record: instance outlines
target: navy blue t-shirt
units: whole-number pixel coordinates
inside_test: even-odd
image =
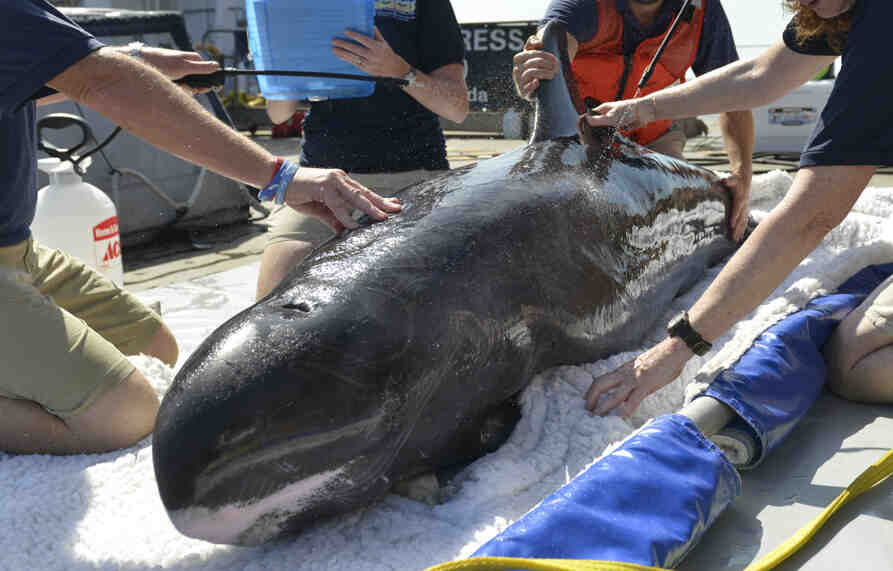
[[[303,125],[304,141],[300,161],[305,166],[336,168],[358,173],[393,172],[420,169],[439,170],[448,168],[445,143],[438,116],[419,103],[400,88],[378,85],[370,97],[332,100],[312,103]],[[375,24],[392,49],[417,70],[428,73],[449,64],[463,63],[464,43],[452,8],[448,0],[404,0],[399,2],[376,0]]]
[[[829,98],[800,159],[800,167],[838,165],[893,165],[893,102],[889,93],[893,87],[893,61],[886,52],[887,46],[886,38],[893,15],[893,4],[888,0],[859,0],[854,7],[853,21],[842,51],[842,65]],[[839,55],[829,46],[826,38],[815,38],[801,45],[797,40],[793,20],[783,35],[785,44],[795,52],[813,55]]]
[[[0,135],[4,140],[2,156],[4,162],[0,164],[0,246],[9,246],[20,242],[31,236],[29,228],[34,216],[37,193],[37,164],[36,109],[32,98],[40,93],[47,82],[94,50],[103,45],[43,0],[0,0],[0,18],[4,23],[4,30],[0,37]]]
[[[693,72],[698,76],[738,60],[738,56],[729,22],[719,0],[704,0],[704,20],[699,45],[692,67]],[[551,0],[543,19],[543,24],[553,19],[564,24],[570,34],[581,44],[594,39],[598,25],[598,8],[595,0]],[[618,12],[623,16],[624,22],[623,48],[625,53],[632,53],[639,44],[650,37],[662,36],[670,26],[684,0],[665,0],[650,31],[642,29],[628,6],[628,0],[615,0]]]

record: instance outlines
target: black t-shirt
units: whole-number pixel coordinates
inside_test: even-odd
[[[432,170],[448,169],[445,142],[438,116],[404,92],[402,88],[378,85],[370,97],[331,100],[312,104],[304,122],[304,141],[300,161],[305,166],[336,168],[359,173],[407,171],[422,168]],[[449,64],[462,63],[464,56],[464,43],[449,0],[409,0],[398,2],[376,2],[375,24],[392,49],[416,69],[428,73]]]
[[[893,61],[886,52],[889,24],[893,19],[893,3],[888,0],[857,0],[854,10],[852,25],[842,49],[842,65],[829,98],[801,157],[800,166],[857,165],[893,166],[893,100],[889,94],[893,85]],[[838,55],[830,46],[826,38],[818,37],[802,43],[797,41],[792,21],[783,34],[784,43],[793,51],[808,55]]]

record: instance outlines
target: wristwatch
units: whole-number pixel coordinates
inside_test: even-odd
[[[409,71],[401,78],[407,82],[406,87],[413,87],[418,84],[417,79],[417,73],[415,69],[410,65]]]
[[[697,355],[702,356],[708,352],[711,348],[712,344],[704,340],[700,334],[691,326],[687,312],[682,312],[671,320],[668,324],[667,328],[667,332],[670,337],[680,337],[692,351]]]

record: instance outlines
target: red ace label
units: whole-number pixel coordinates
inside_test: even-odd
[[[113,216],[93,227],[93,236],[95,242],[103,241],[118,236],[118,221],[117,216]]]
[[[121,249],[118,226],[118,218],[115,216],[109,218],[93,227],[94,250],[96,261],[97,268],[107,268],[116,263],[120,263]]]

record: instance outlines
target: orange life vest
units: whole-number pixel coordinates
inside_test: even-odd
[[[633,97],[638,83],[665,36],[667,32],[640,42],[631,56],[625,57],[623,53],[623,18],[616,6],[616,0],[594,0],[598,8],[597,32],[592,40],[580,44],[572,64],[572,69],[580,97],[584,99],[590,97],[599,102],[614,101]],[[653,73],[638,96],[645,95],[684,81],[685,74],[694,61],[699,43],[704,17],[703,0],[696,0],[690,5],[694,10],[689,17],[684,16],[680,21],[658,62]],[[640,144],[645,145],[666,133],[673,121],[667,120],[657,120],[633,132],[623,132]]]

